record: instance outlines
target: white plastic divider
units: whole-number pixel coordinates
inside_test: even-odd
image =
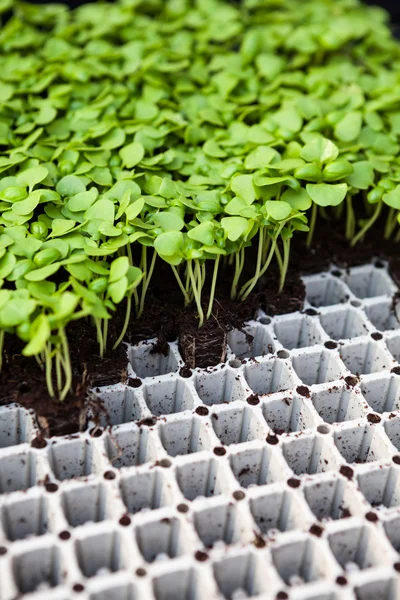
[[[168,344],[167,355],[159,354],[156,339],[127,347],[127,382],[92,390],[93,400],[99,403],[99,422],[92,420],[85,432],[43,441],[38,434],[34,414],[14,404],[0,408],[0,600],[23,598],[31,600],[238,600],[255,597],[265,600],[395,600],[400,597],[400,328],[394,285],[386,265],[378,262],[344,271],[334,266],[326,273],[305,277],[306,299],[303,312],[273,317],[261,313],[242,330],[229,332],[226,363],[206,369],[185,369],[176,341]]]

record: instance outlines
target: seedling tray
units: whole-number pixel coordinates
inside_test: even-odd
[[[343,271],[333,266],[330,272],[305,277],[306,303],[303,312],[271,318],[263,313],[247,324],[247,334],[233,330],[229,336],[226,363],[210,369],[196,369],[188,378],[176,343],[170,343],[167,357],[152,353],[154,339],[128,348],[130,384],[92,390],[103,407],[100,426],[91,422],[86,433],[50,439],[43,448],[31,447],[37,435],[33,414],[13,404],[0,411],[0,598],[118,600],[242,600],[246,598],[314,600],[400,598],[400,492],[400,325],[392,299],[397,290],[385,265],[379,262]]]

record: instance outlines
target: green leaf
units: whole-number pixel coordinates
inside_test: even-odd
[[[212,223],[208,221],[204,221],[206,222],[201,223],[188,231],[188,237],[193,240],[197,241],[207,246],[212,246],[214,242],[214,227]]]
[[[306,189],[302,188],[296,190],[289,188],[281,195],[281,200],[289,204],[292,208],[296,210],[303,211],[308,210],[311,206],[312,202],[310,197],[307,192]]]
[[[35,210],[39,203],[40,202],[41,194],[40,190],[36,190],[30,194],[26,199],[18,202],[14,202],[11,207],[13,212],[18,215],[24,215],[22,216],[28,215]]]
[[[261,169],[266,167],[275,160],[279,160],[280,156],[278,152],[274,149],[270,147],[266,146],[259,146],[247,155],[244,164],[245,168],[250,170]]]
[[[27,298],[20,298],[12,297],[0,310],[0,326],[5,327],[14,327],[27,320],[36,307],[36,303],[34,300]]]
[[[158,253],[162,256],[172,256],[179,253],[182,247],[183,243],[183,236],[182,232],[178,231],[173,231],[169,232],[163,233],[156,238],[154,243],[154,247]]]
[[[307,184],[306,188],[307,192],[311,198],[317,205],[325,207],[328,206],[338,206],[344,199],[347,192],[347,184],[344,183],[340,184],[333,184],[319,183],[317,184]]]
[[[155,214],[153,218],[155,224],[160,227],[166,232],[173,231],[178,231],[182,230],[185,224],[183,220],[180,216],[170,212],[166,211],[160,212]]]
[[[98,192],[97,188],[93,187],[90,190],[78,193],[70,198],[67,204],[68,208],[71,212],[75,212],[86,211],[96,200],[98,196]]]
[[[240,198],[244,200],[248,205],[252,204],[256,198],[256,192],[253,183],[253,179],[252,175],[238,175],[232,179],[231,184],[231,188],[234,193]]]
[[[125,296],[128,286],[128,279],[125,275],[119,279],[119,280],[109,284],[107,294],[112,300],[116,304],[121,302]]]
[[[62,196],[74,196],[77,194],[85,191],[85,186],[81,179],[74,175],[66,175],[57,183],[56,187],[56,191]]]
[[[265,206],[269,216],[270,216],[275,220],[279,221],[284,220],[291,214],[292,208],[290,204],[284,201],[266,201]]]
[[[108,221],[112,223],[114,222],[115,211],[115,207],[112,201],[106,198],[102,198],[98,200],[87,209],[84,215],[85,220],[99,219],[100,220]]]
[[[142,144],[138,142],[133,142],[126,146],[119,151],[119,154],[123,162],[123,165],[128,168],[132,168],[138,164],[143,159],[145,152],[144,148]]]
[[[17,179],[18,185],[28,187],[31,191],[34,186],[44,180],[48,175],[48,169],[41,165],[35,167],[29,168],[21,172],[17,175]]]
[[[362,116],[361,112],[357,111],[353,111],[348,113],[336,124],[335,129],[335,137],[341,141],[346,142],[350,142],[357,138],[360,134],[362,125]]]
[[[365,190],[372,186],[374,181],[374,170],[372,166],[369,161],[359,161],[353,163],[353,173],[349,175],[346,179],[347,183],[351,186],[360,189]]]
[[[25,275],[25,279],[31,282],[43,281],[50,277],[57,272],[60,266],[60,262],[56,262],[38,269],[33,270],[29,272]]]
[[[5,279],[13,270],[17,262],[17,260],[15,256],[9,252],[6,252],[2,258],[0,260],[0,279]]]
[[[129,261],[127,256],[121,256],[116,259],[112,262],[110,267],[109,282],[111,283],[117,281],[126,275],[128,271],[129,267]]]
[[[134,202],[127,207],[125,212],[127,220],[130,221],[134,220],[141,212],[143,210],[145,202],[144,198],[140,198]]]
[[[316,136],[303,147],[300,154],[303,159],[309,162],[315,162],[324,163],[333,161],[337,158],[339,151],[336,145],[328,139],[321,136]]]
[[[122,146],[125,142],[125,131],[121,128],[118,127],[113,129],[101,138],[101,144],[103,148],[108,149],[114,149]]]
[[[39,355],[43,351],[45,347],[47,342],[51,335],[51,330],[48,319],[44,314],[40,314],[35,320],[32,324],[30,330],[30,334],[31,338],[29,343],[25,347],[23,350],[23,355],[28,356]]]
[[[400,210],[400,185],[397,185],[396,188],[384,194],[382,198],[384,203],[392,208],[397,209],[395,210]]]
[[[248,227],[248,222],[245,218],[239,217],[225,217],[221,219],[221,225],[225,232],[227,237],[231,241],[236,241],[247,231]]]
[[[54,219],[52,223],[52,230],[49,236],[50,238],[63,236],[76,226],[76,221],[65,219]]]

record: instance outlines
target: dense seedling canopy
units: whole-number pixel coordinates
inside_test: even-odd
[[[219,270],[228,263],[233,265],[232,298],[245,299],[273,260],[278,262],[283,286],[293,233],[307,230],[310,243],[315,227],[325,227],[325,218],[337,219],[354,244],[387,212],[386,236],[396,235],[400,205],[399,137],[400,133],[400,50],[380,9],[364,7],[355,0],[245,0],[236,3],[218,0],[132,0],[87,4],[74,11],[55,5],[35,6],[10,0],[0,1],[3,21],[0,37],[0,346],[6,332],[16,333],[26,344],[24,354],[36,356],[46,369],[49,393],[66,397],[71,381],[66,325],[73,319],[88,318],[96,326],[101,355],[107,346],[107,322],[118,304],[125,300],[127,320],[119,341],[123,338],[131,313],[141,314],[156,260],[169,262],[186,303],[196,302],[200,323],[211,314]],[[253,276],[246,282],[241,276],[248,246],[254,242],[257,250]],[[208,307],[202,305],[202,292],[208,270],[212,280]],[[356,218],[352,203],[356,195],[364,205],[364,214]]]

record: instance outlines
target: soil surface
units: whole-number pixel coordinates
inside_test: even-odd
[[[400,286],[400,258],[398,254],[398,244],[384,241],[380,231],[352,249],[341,233],[330,227],[317,235],[310,250],[306,247],[305,236],[297,235],[293,242],[285,288],[280,295],[277,290],[279,278],[277,270],[270,268],[244,303],[230,301],[232,274],[230,267],[220,271],[213,314],[199,330],[197,313],[192,306],[184,309],[181,294],[169,266],[158,260],[146,300],[146,310],[140,320],[132,320],[125,339],[133,343],[150,338],[159,339],[155,351],[167,353],[167,342],[178,339],[181,353],[186,365],[182,370],[182,376],[195,367],[211,367],[225,360],[227,332],[235,328],[242,328],[244,322],[254,317],[256,310],[262,308],[270,316],[303,309],[305,291],[300,275],[324,271],[333,263],[343,268],[368,262],[375,257],[389,260],[393,278]],[[0,374],[0,405],[16,402],[29,409],[34,409],[41,435],[45,437],[70,434],[86,428],[88,409],[95,415],[100,408],[89,392],[90,388],[127,381],[127,359],[124,345],[112,352],[112,347],[122,327],[125,307],[123,305],[110,324],[108,349],[103,360],[99,356],[94,327],[82,321],[71,324],[67,330],[73,370],[73,392],[62,403],[49,397],[42,369],[34,359],[22,357],[22,345],[16,337],[6,335],[3,368]],[[245,281],[253,275],[254,263],[250,248],[246,257],[246,269],[240,281]],[[207,309],[208,297],[204,292],[203,303]],[[206,281],[205,291],[210,286]]]

